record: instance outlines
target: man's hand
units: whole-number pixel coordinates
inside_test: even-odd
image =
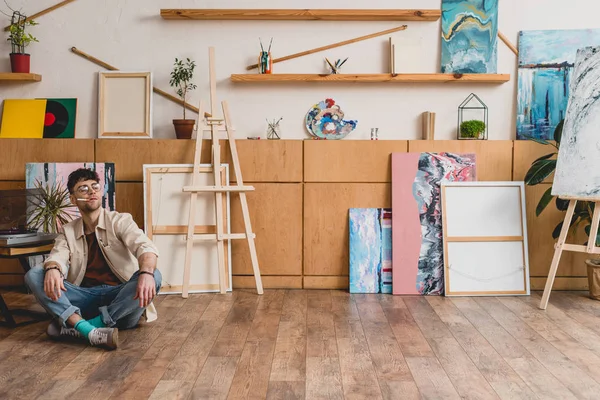
[[[54,301],[58,300],[61,296],[61,290],[66,291],[61,274],[58,270],[54,269],[45,272],[44,285],[44,291],[49,298]]]
[[[156,287],[154,277],[151,275],[143,273],[145,274],[139,274],[136,294],[133,299],[139,299],[139,304],[141,308],[147,307],[156,295]]]

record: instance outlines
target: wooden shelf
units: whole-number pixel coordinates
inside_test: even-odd
[[[38,82],[42,80],[42,76],[38,74],[26,73],[0,73],[0,82],[5,81],[21,81]]]
[[[257,82],[362,82],[373,83],[380,82],[413,83],[445,83],[449,82],[482,83],[500,84],[510,81],[510,74],[452,74],[430,73],[423,73],[421,74],[398,74],[394,75],[390,74],[232,74],[230,78],[232,82],[250,83]]]
[[[346,21],[437,21],[441,16],[441,9],[429,9],[423,10],[409,9],[295,9],[161,9],[160,14],[163,19],[172,20],[323,20]]]

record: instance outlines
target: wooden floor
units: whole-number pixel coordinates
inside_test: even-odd
[[[50,341],[45,335],[46,322],[14,329],[0,328],[0,398],[31,399],[172,399],[411,399],[415,398],[438,399],[598,399],[600,395],[600,302],[589,299],[584,292],[553,292],[547,311],[538,310],[540,292],[527,297],[485,298],[403,297],[387,295],[350,295],[343,291],[268,290],[261,297],[250,291],[237,290],[227,295],[212,294],[192,295],[187,299],[176,296],[160,296],[156,302],[160,320],[133,330],[120,332],[121,346],[117,351],[109,352],[79,343]],[[31,305],[31,296],[12,292],[4,294],[10,307],[19,307]]]

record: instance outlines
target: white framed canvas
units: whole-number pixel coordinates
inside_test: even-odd
[[[152,122],[153,103],[152,98],[152,76],[151,72],[100,71],[98,82],[99,86],[98,95],[98,138],[153,138]]]
[[[442,182],[441,189],[444,256],[444,279],[446,296],[481,296],[530,295],[528,250],[524,182],[504,181]]]
[[[192,185],[193,164],[143,164],[144,203],[144,224],[146,233],[159,249],[158,267],[162,275],[162,283],[161,294],[181,294],[183,290],[184,268],[187,242],[186,240],[190,205],[191,193],[182,191],[183,187]],[[220,292],[217,241],[194,241],[193,247],[188,293]],[[197,193],[195,234],[216,233],[215,216],[215,193]],[[231,247],[228,241],[224,241],[225,252],[226,284],[227,291],[232,291],[232,276]],[[213,170],[211,164],[201,164],[198,186],[214,186]],[[224,193],[223,198],[224,233],[231,233],[230,214],[230,193]],[[220,164],[221,185],[229,186],[229,177],[228,164]]]

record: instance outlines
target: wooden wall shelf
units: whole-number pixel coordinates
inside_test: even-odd
[[[38,82],[42,80],[42,76],[38,74],[28,73],[0,73],[0,82],[5,81],[21,81]]]
[[[500,84],[510,81],[510,74],[452,74],[430,73],[424,73],[422,74],[313,74],[232,74],[230,78],[231,82],[252,83],[275,82],[364,82],[371,83],[384,82],[407,83],[445,83],[452,82]]]
[[[437,21],[441,16],[441,9],[428,9],[424,10],[410,9],[161,9],[160,14],[163,19],[172,20],[323,20],[346,21]]]

